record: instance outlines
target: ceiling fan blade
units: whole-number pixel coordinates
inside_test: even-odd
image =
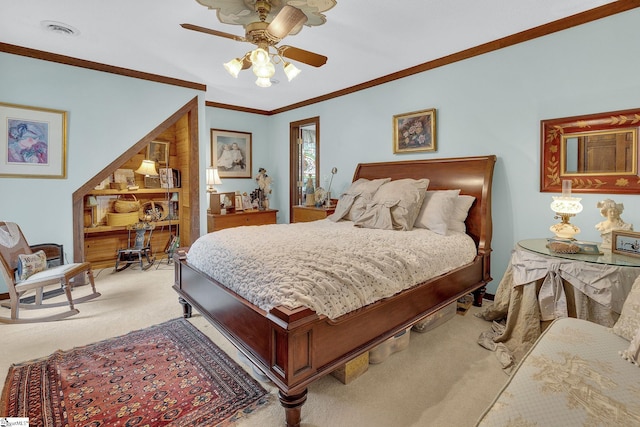
[[[272,36],[281,40],[289,34],[294,29],[299,30],[304,23],[308,20],[307,16],[299,9],[289,5],[285,5],[268,26],[266,30]]]
[[[290,46],[284,45],[279,47],[278,46],[278,51],[281,56],[297,61],[316,67],[320,67],[326,63],[328,58],[325,56],[301,49]]]
[[[247,41],[245,37],[239,36],[234,35],[229,33],[219,31],[191,24],[181,24],[181,27],[191,30],[211,35],[227,38],[237,41],[243,41],[241,42]]]

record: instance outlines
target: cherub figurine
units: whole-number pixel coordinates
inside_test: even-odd
[[[607,219],[595,225],[595,228],[600,232],[602,239],[601,249],[612,249],[612,231],[617,230],[622,230],[629,231],[633,230],[633,225],[624,222],[620,216],[624,209],[623,203],[617,203],[611,199],[606,199],[597,203],[597,206],[600,210],[601,215]]]

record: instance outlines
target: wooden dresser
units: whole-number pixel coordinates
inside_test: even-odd
[[[217,231],[223,229],[248,225],[259,225],[274,224],[277,222],[276,215],[279,210],[268,209],[270,210],[241,211],[236,213],[220,214],[207,214],[207,232]]]
[[[314,207],[298,205],[293,207],[293,218],[292,222],[307,222],[319,220],[323,219],[335,212],[335,206],[327,207]]]

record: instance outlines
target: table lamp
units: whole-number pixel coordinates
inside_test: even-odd
[[[95,210],[98,206],[97,199],[95,196],[88,196],[87,201],[87,206],[90,208],[91,212],[91,223],[90,227],[95,228],[93,227],[97,227],[97,225],[95,221]]]
[[[220,195],[218,195],[215,185],[219,185],[222,183],[218,173],[218,169],[213,167],[208,167],[206,170],[206,190],[209,195],[209,211],[212,213],[220,213]]]
[[[550,230],[555,234],[557,238],[562,239],[575,240],[574,236],[580,232],[580,228],[570,223],[569,224],[569,219],[582,211],[583,207],[580,202],[581,198],[571,197],[571,180],[564,180],[562,183],[562,196],[553,196],[553,201],[550,206],[552,211],[556,212],[555,219],[561,219],[561,222],[550,227]]]
[[[214,185],[219,185],[222,183],[217,168],[209,167],[206,170],[206,178],[207,192],[212,193],[218,193]]]

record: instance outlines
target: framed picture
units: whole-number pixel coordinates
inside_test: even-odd
[[[235,199],[235,207],[236,211],[243,211],[244,209],[242,196],[238,194],[236,194]]]
[[[251,178],[252,137],[251,133],[233,131],[216,129],[211,129],[211,163],[218,171],[220,178]]]
[[[169,157],[169,143],[165,142],[156,141],[152,141],[149,145],[147,149],[147,160],[153,160],[158,164],[165,167],[168,165]]]
[[[612,233],[612,252],[618,254],[640,257],[640,232],[624,231],[614,231]]]
[[[403,114],[393,116],[393,154],[433,151],[436,151],[436,108]]]
[[[9,177],[44,178],[66,178],[67,113],[64,111],[26,106],[0,103],[0,176]]]

